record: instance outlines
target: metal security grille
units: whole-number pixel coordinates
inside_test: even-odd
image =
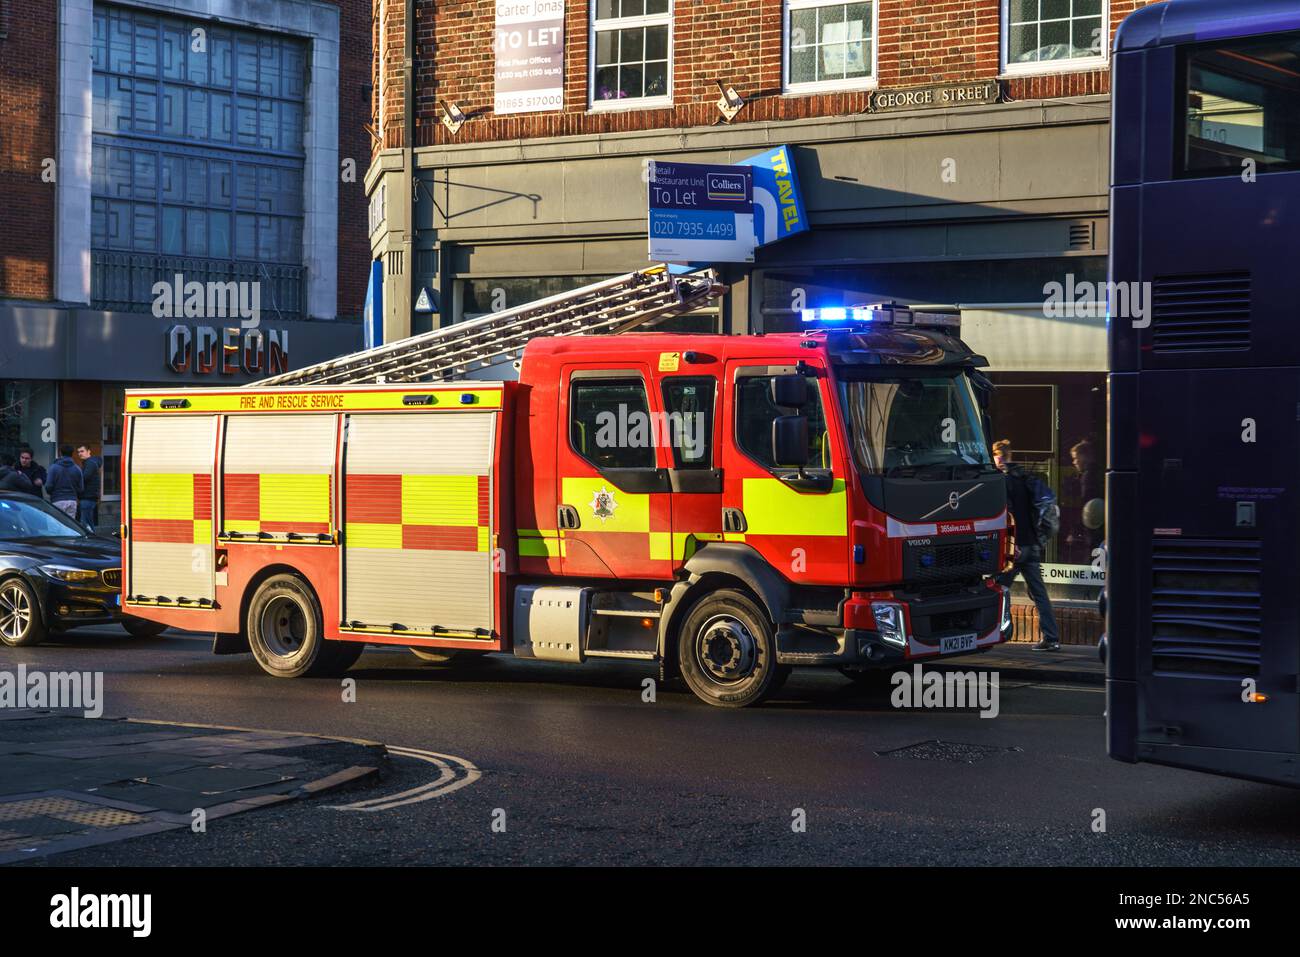
[[[344,626],[350,630],[432,634],[442,631],[488,635],[494,630],[491,548],[493,526],[491,470],[495,440],[496,414],[481,412],[448,412],[422,415],[356,414],[347,418],[344,499]]]
[[[261,282],[261,308],[290,318],[303,312],[303,190],[306,45],[297,39],[97,3],[94,13],[93,57],[92,230],[92,299],[98,307],[136,310],[152,304],[154,283],[182,274],[185,282]]]

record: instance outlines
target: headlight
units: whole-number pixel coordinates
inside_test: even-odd
[[[905,648],[907,643],[903,605],[891,602],[872,602],[872,610],[876,623],[878,633],[882,641],[900,648]]]
[[[1000,631],[1005,631],[1012,625],[1011,612],[1011,589],[1009,586],[1003,589],[1002,604],[1002,617]]]
[[[64,582],[75,582],[95,580],[99,578],[99,571],[81,569],[60,565],[44,565],[39,568],[47,576]]]

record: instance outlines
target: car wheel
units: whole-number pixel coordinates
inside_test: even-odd
[[[323,637],[322,613],[316,596],[302,579],[294,575],[284,574],[271,577],[261,584],[249,605],[246,624],[249,647],[258,663],[267,674],[284,678],[325,675],[342,672],[340,657]]]
[[[678,638],[678,657],[681,674],[693,692],[706,703],[720,707],[738,708],[758,704],[778,687],[780,669],[775,655],[775,630],[766,613],[749,595],[737,590],[719,590],[701,599],[686,614]]]
[[[25,581],[17,577],[12,577],[0,583],[0,642],[9,647],[33,646],[42,642],[47,635],[47,631],[35,592]]]
[[[136,618],[124,618],[122,624],[125,630],[134,637],[141,638],[155,637],[162,634],[168,626],[162,623]]]

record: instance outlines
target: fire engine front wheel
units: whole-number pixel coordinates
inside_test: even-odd
[[[737,708],[756,704],[778,689],[789,672],[776,662],[774,627],[761,607],[745,593],[734,590],[720,590],[703,598],[690,609],[682,625],[678,641],[678,655],[681,674],[692,691],[705,702],[715,706]]]
[[[355,650],[324,639],[321,608],[315,596],[302,580],[292,575],[276,575],[261,584],[249,605],[246,625],[250,649],[263,670],[272,676],[289,678],[339,673],[351,664],[346,653]]]

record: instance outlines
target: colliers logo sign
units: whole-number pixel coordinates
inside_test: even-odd
[[[289,370],[289,330],[227,327],[219,330],[211,326],[189,326],[178,324],[170,327],[166,333],[166,364],[171,371],[181,374],[191,371],[199,375],[213,374],[232,375],[240,373],[276,375]]]

